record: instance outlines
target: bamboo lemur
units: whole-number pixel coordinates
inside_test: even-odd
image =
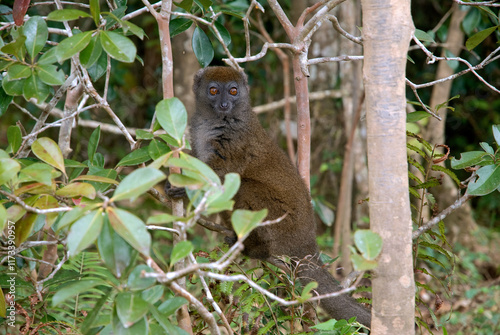
[[[285,154],[271,139],[260,124],[256,115],[252,110],[246,76],[238,71],[228,67],[209,67],[199,71],[195,76],[193,88],[196,98],[196,110],[189,123],[192,149],[192,154],[207,164],[222,178],[228,173],[235,172],[241,176],[241,186],[234,198],[234,209],[260,210],[264,208],[268,209],[267,220],[273,220],[289,213],[281,222],[255,229],[244,242],[244,255],[276,264],[276,257],[285,255],[297,259],[308,259],[298,267],[299,278],[304,285],[312,281],[318,282],[317,293],[326,294],[342,289],[319,260],[316,239],[316,227],[310,195],[296,168]],[[322,300],[321,305],[335,319],[348,319],[355,316],[360,323],[370,326],[371,313],[347,294]],[[181,189],[167,187],[167,195],[176,198],[186,195]],[[226,226],[231,229],[230,213],[223,213],[222,218]]]

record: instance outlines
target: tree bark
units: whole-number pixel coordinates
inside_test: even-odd
[[[383,247],[372,281],[373,289],[372,334],[414,334],[414,283],[412,261],[412,226],[408,186],[408,172],[406,147],[405,76],[406,56],[413,29],[409,0],[362,0],[363,31],[364,43],[364,63],[363,70],[366,98],[368,155],[371,229],[383,238]]]

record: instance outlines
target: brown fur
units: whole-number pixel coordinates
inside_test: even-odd
[[[227,67],[209,67],[198,72],[195,77],[193,88],[196,98],[196,110],[190,121],[190,130],[193,155],[206,163],[222,178],[229,172],[238,172],[241,177],[241,186],[234,199],[236,209],[258,210],[268,208],[267,220],[272,220],[288,214],[280,223],[256,228],[244,242],[244,253],[250,257],[275,263],[277,257],[284,255],[303,260],[298,270],[301,281],[307,283],[313,280],[318,282],[318,294],[324,294],[340,290],[339,286],[324,267],[318,257],[318,248],[316,242],[316,228],[310,194],[298,173],[296,168],[285,154],[270,138],[260,124],[255,113],[251,109],[246,78],[244,74]],[[370,313],[349,296],[343,295],[338,297],[322,300],[322,305],[334,318],[349,318],[356,315],[361,323],[370,326]],[[236,86],[239,93],[237,97],[224,96],[224,91]],[[211,96],[208,92],[213,85],[219,85],[221,96]],[[225,212],[222,216],[226,226],[231,229],[230,214]],[[226,109],[220,107],[225,103],[231,105]]]

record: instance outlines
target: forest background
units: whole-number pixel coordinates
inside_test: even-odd
[[[73,333],[117,330],[136,333],[183,333],[182,310],[187,303],[159,285],[141,282],[140,272],[148,268],[133,249],[123,248],[133,261],[109,270],[109,260],[96,252],[97,236],[72,247],[65,241],[70,225],[77,220],[66,219],[61,228],[62,215],[29,215],[29,211],[15,213],[9,190],[4,184],[1,197],[8,219],[24,223],[22,240],[16,242],[19,253],[16,300],[21,320],[16,327],[19,332],[57,333],[62,329]],[[119,180],[168,151],[173,138],[152,138],[148,130],[164,94],[161,39],[156,18],[145,11],[143,2],[133,0],[110,3],[93,1],[80,8],[55,1],[62,8],[79,8],[90,16],[65,20],[85,33],[97,25],[95,4],[99,2],[105,29],[123,31],[137,49],[132,60],[121,58],[117,50],[107,49],[98,57],[87,55],[88,72],[97,92],[104,92],[104,102],[79,87],[72,110],[80,109],[77,126],[71,133],[70,149],[60,147],[67,168],[79,171],[81,163],[95,172],[114,168],[120,175]],[[368,174],[366,152],[366,111],[363,107],[362,48],[333,29],[334,20],[326,21],[317,29],[309,47],[309,58],[329,56],[339,58],[309,65],[311,131],[310,180],[318,227],[318,241],[323,251],[332,257],[342,255],[333,266],[340,280],[351,272],[351,231],[369,228]],[[414,39],[407,57],[407,109],[413,118],[407,120],[410,181],[415,228],[429,220],[460,198],[453,176],[464,182],[472,172],[451,168],[451,158],[468,151],[491,150],[498,158],[498,142],[493,125],[500,125],[499,74],[498,60],[479,70],[483,80],[467,72],[442,85],[419,88],[417,97],[412,89],[413,83],[425,83],[463,71],[468,67],[457,60],[429,62],[429,57]],[[500,227],[500,192],[496,191],[474,198],[446,217],[429,239],[414,245],[417,289],[417,322],[421,332],[460,334],[492,334],[500,331],[500,277],[498,235]],[[437,56],[460,57],[475,65],[498,50],[498,6],[459,6],[458,2],[423,0],[410,3],[417,39]],[[207,284],[214,297],[202,292],[200,279],[187,278],[188,290],[218,316],[219,327],[239,333],[296,333],[310,329],[307,303],[283,309],[247,286],[213,278]],[[282,100],[293,93],[291,54],[271,48],[262,58],[241,64],[248,75],[254,109],[269,134],[295,162],[297,141],[295,109]],[[30,77],[20,71],[3,72],[3,93],[0,103],[0,148],[12,156],[21,145],[16,131],[30,133],[59,86],[72,71],[71,57],[60,56],[56,69],[34,91],[12,88],[6,82],[28,81]],[[267,2],[237,0],[212,4],[223,13],[216,20],[226,47],[235,58],[258,54],[263,44],[287,41],[286,34]],[[190,18],[178,18],[170,29],[172,37],[174,95],[185,105],[188,114],[195,110],[191,89],[193,74],[203,65],[223,65],[228,54],[214,32],[198,21],[196,31]],[[174,248],[175,232],[151,229],[151,255],[164,271],[187,256],[201,263],[220,258],[221,236],[198,226],[189,227],[187,251]],[[123,201],[120,206],[149,224],[172,224],[172,218],[161,217],[166,207],[159,183],[156,189],[132,202]],[[224,274],[243,273],[274,293],[285,289],[287,298],[308,297],[301,289],[285,285],[272,267],[260,272],[258,263],[246,261],[245,265],[235,262]],[[361,3],[347,0],[332,11],[339,23],[352,36],[361,36]],[[22,34],[14,28],[13,1],[1,1],[0,13],[2,45],[18,41]],[[50,41],[33,54],[26,50],[30,59],[44,53],[65,37],[56,31],[67,29],[61,18],[48,18]],[[133,309],[130,316],[111,303],[120,299],[120,306],[132,306],[137,290],[150,289],[147,302],[155,307]],[[280,3],[292,22],[298,21],[301,13],[315,2],[295,1]],[[206,2],[183,1],[175,9],[210,16]],[[52,3],[34,3],[26,10],[29,16],[45,17],[58,7]],[[117,119],[146,144],[132,151],[121,130],[115,125]],[[194,332],[207,332],[211,325],[200,309],[190,315]],[[36,199],[22,197],[31,208],[50,209],[54,204],[37,202],[48,190],[32,193],[25,189],[15,195],[37,194]],[[93,194],[83,186],[74,193],[58,193],[54,200],[73,205],[69,200]],[[356,294],[363,302],[370,303],[369,275],[365,275]],[[38,137],[58,139],[60,125],[45,129]],[[54,106],[60,111],[71,110],[69,93]],[[46,244],[36,242],[51,241],[46,222],[58,223],[55,240]],[[106,194],[105,179],[83,179]],[[4,230],[1,266],[7,267],[7,237]],[[443,118],[441,122],[424,111],[419,99]],[[25,59],[13,45],[1,52]],[[110,239],[119,239],[107,223],[100,223],[103,232],[109,230]],[[53,260],[46,259],[51,246],[57,246]],[[129,242],[139,253],[144,241]],[[429,169],[422,160],[432,166],[442,164],[446,169]],[[0,284],[6,293],[9,287],[3,276]],[[116,114],[114,118],[102,107],[104,103]],[[246,35],[245,20],[247,16],[251,34]],[[247,38],[252,39],[252,47],[246,52]],[[323,327],[340,330],[345,324]],[[6,319],[0,331],[9,332]],[[353,333],[358,328],[347,325],[346,331]],[[116,19],[105,13],[111,8]],[[74,287],[74,279],[85,282]],[[181,136],[175,144],[183,144]],[[215,304],[223,306],[219,313]],[[55,114],[55,121],[64,114]]]

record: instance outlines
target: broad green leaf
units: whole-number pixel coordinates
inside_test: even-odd
[[[209,38],[201,28],[196,27],[192,37],[192,47],[195,55],[199,63],[202,67],[206,67],[210,64],[213,59],[214,55],[214,50]]]
[[[227,29],[220,23],[216,20],[214,23],[214,24],[221,36],[225,45],[228,46],[231,44],[231,37]],[[214,33],[215,35],[215,32]]]
[[[414,34],[417,39],[424,42],[428,42],[435,43],[435,42],[432,36],[426,32],[416,28]]]
[[[107,65],[107,54],[105,53],[101,53],[101,55],[95,64],[94,64],[88,68],[88,72],[91,77],[92,81],[96,81],[100,78],[106,73]]]
[[[31,236],[36,221],[38,217],[38,214],[30,213],[26,213],[20,220],[16,222],[15,229],[15,237],[14,239],[16,247],[19,247],[23,242],[27,240],[29,236]]]
[[[122,209],[108,207],[107,210],[109,221],[115,232],[117,233],[135,249],[144,255],[149,256],[151,244],[151,237],[144,224],[138,217]]]
[[[155,216],[150,216],[147,221],[147,224],[163,224],[170,223],[176,221],[184,221],[187,219],[183,217],[179,217],[165,213],[162,214],[154,215]]]
[[[453,157],[451,161],[451,167],[454,169],[461,169],[479,164],[481,162],[487,158],[487,154],[483,151],[471,151],[469,152],[461,153],[461,157],[458,160]]]
[[[372,260],[368,260],[358,254],[352,254],[351,256],[351,260],[353,263],[354,269],[357,271],[364,271],[371,270],[377,267],[378,263],[376,261]]]
[[[171,255],[170,265],[173,266],[174,264],[188,256],[194,249],[194,247],[190,241],[180,241],[179,243],[175,244],[173,249]]]
[[[180,146],[179,145],[179,142],[171,136],[167,134],[162,134],[158,136],[164,141],[171,146],[176,147]]]
[[[18,172],[20,171],[21,167],[19,163],[13,159],[7,158],[1,158],[0,161],[0,185],[6,184],[8,182],[17,175]]]
[[[194,0],[197,4],[202,6],[201,8],[205,10],[208,10],[211,5],[212,7],[213,2],[210,0]],[[249,7],[246,4],[245,3],[245,8]],[[237,2],[236,0],[235,2]]]
[[[462,27],[467,36],[470,36],[474,30],[478,27],[481,20],[481,15],[480,10],[479,10],[475,8],[471,8],[468,12],[463,21],[462,22]]]
[[[13,99],[13,96],[7,94],[1,85],[0,86],[0,118],[7,110],[7,109],[10,105]]]
[[[104,224],[97,241],[99,253],[106,266],[111,270],[116,277],[120,278],[132,260],[135,251],[132,248],[124,239],[115,232],[109,223],[108,218],[105,216]]]
[[[0,203],[0,231],[3,231],[6,225],[7,221],[7,212],[4,206]]]
[[[58,61],[61,62],[69,58],[83,50],[89,43],[92,37],[93,31],[89,31],[85,32],[79,33],[65,39],[59,43],[59,45],[55,47],[56,51],[55,50],[56,56]]]
[[[92,133],[89,139],[89,141],[87,150],[88,158],[91,164],[93,164],[94,160],[95,153],[96,153],[100,138],[100,124]]]
[[[314,281],[311,282],[309,282],[304,288],[302,292],[299,300],[303,301],[304,302],[313,297],[311,291],[318,287],[318,283]]]
[[[70,256],[75,256],[95,242],[101,230],[103,223],[103,209],[99,209],[93,211],[76,221],[70,228],[67,239],[67,244]]]
[[[430,116],[430,114],[424,111],[415,111],[417,112],[408,113],[407,115],[406,122],[416,122],[421,120]]]
[[[264,220],[267,215],[267,208],[259,211],[239,210],[235,210],[232,214],[231,219],[234,230],[238,237],[238,238],[242,238],[248,234],[254,229]]]
[[[22,35],[20,35],[16,40],[7,44],[2,47],[1,47],[0,51],[4,53],[13,55],[19,60],[24,60],[25,50],[24,51],[25,46],[26,36]]]
[[[19,205],[16,204],[11,206],[7,209],[7,219],[10,221],[16,222],[20,220],[26,213],[26,210]]]
[[[164,291],[164,286],[160,285],[156,285],[154,286],[143,291],[142,290],[141,296],[145,301],[151,304],[155,304],[163,295]]]
[[[35,69],[37,74],[42,82],[48,85],[62,85],[65,81],[65,75],[63,71],[61,70],[57,70],[57,67],[53,65],[38,65]]]
[[[115,180],[118,174],[116,170],[112,169],[105,169],[94,166],[90,166],[88,174],[88,178],[84,176],[80,176],[80,179],[76,178],[78,180],[86,180],[90,182],[98,192],[103,192],[110,188],[110,184],[118,184],[116,181],[111,183],[111,180]],[[106,178],[102,180],[100,178]]]
[[[357,230],[354,235],[355,244],[358,249],[367,260],[374,260],[380,253],[382,249],[382,239],[379,234],[375,233],[370,230]]]
[[[25,45],[27,49],[27,51],[31,58],[33,60],[38,53],[42,50],[46,43],[48,38],[48,30],[47,25],[45,21],[42,17],[38,16],[34,16],[29,19],[24,25],[23,29],[23,33],[26,37]]]
[[[102,183],[113,184],[117,185],[120,183],[115,180],[110,178],[109,178],[97,175],[82,175],[78,177],[73,179],[73,181],[83,181],[81,180],[97,182]]]
[[[148,147],[148,152],[150,157],[154,160],[158,159],[158,158],[167,153],[171,151],[169,147],[163,141],[155,139],[153,139],[150,143]]]
[[[324,223],[328,226],[332,226],[335,216],[333,210],[324,204],[319,200],[317,199],[313,199],[313,207],[315,211],[318,215],[323,223]]]
[[[9,67],[8,71],[7,71],[10,80],[14,80],[26,78],[30,77],[32,75],[32,71],[30,67],[27,65],[19,63],[18,63]]]
[[[88,183],[78,182],[73,182],[56,191],[56,195],[58,196],[70,198],[76,198],[82,196],[94,200],[96,195],[96,190],[92,185]]]
[[[99,59],[102,53],[102,46],[99,38],[99,34],[94,35],[87,46],[87,47],[80,52],[80,60],[82,64],[85,68],[88,68],[95,64]]]
[[[56,171],[52,167],[46,164],[42,163],[34,163],[21,170],[20,180],[25,181],[29,180],[30,181],[35,181],[39,182],[48,186],[52,186],[52,178],[56,176],[54,173]],[[58,172],[59,176],[61,174]]]
[[[121,21],[124,32],[126,33],[129,31],[142,40],[144,39],[145,34],[143,29],[129,21]]]
[[[471,195],[478,196],[482,196],[490,193],[494,191],[500,187],[500,165],[493,165],[495,164],[482,167],[476,171],[479,178],[473,182],[468,184],[467,192]]]
[[[23,94],[23,88],[26,80],[25,79],[15,80],[11,80],[7,73],[3,78],[2,81],[2,87],[7,94],[11,96],[18,96]]]
[[[75,20],[81,18],[90,17],[92,16],[88,13],[81,10],[75,9],[63,9],[59,10],[51,11],[47,17],[47,20],[60,22],[67,21]]]
[[[149,154],[149,152],[148,147],[143,147],[133,151],[121,159],[118,163],[116,167],[123,166],[131,166],[140,164],[149,161],[151,158]]]
[[[112,318],[112,330],[107,334],[122,335],[146,335],[150,334],[148,330],[148,324],[147,319],[148,318],[144,317],[133,325],[131,327],[127,328],[121,323],[115,308]]]
[[[500,148],[500,125],[493,125],[492,128],[493,134],[495,141]]]
[[[56,198],[51,195],[43,194],[36,201],[33,205],[33,207],[41,209],[48,209],[59,208],[60,206]],[[41,226],[51,227],[59,215],[56,213],[48,213],[41,223]],[[35,227],[35,231],[40,230]],[[39,216],[38,221],[41,216]]]
[[[52,166],[58,169],[66,175],[64,163],[64,159],[60,149],[55,141],[47,137],[37,139],[32,145],[31,148],[33,152],[39,159]]]
[[[90,0],[90,11],[93,18],[96,26],[99,26],[100,24],[100,9],[99,0]]]
[[[117,314],[120,319],[121,323],[127,328],[131,327],[135,323],[141,319],[148,312],[149,308],[149,304],[142,299],[140,292],[135,293],[129,292],[121,292],[117,294],[116,301]]]
[[[195,190],[200,189],[203,187],[204,183],[201,181],[197,179],[192,178],[188,176],[179,174],[170,174],[168,178],[169,182],[174,186],[177,187],[187,187],[188,189]]]
[[[331,319],[325,322],[319,323],[311,327],[312,328],[319,330],[331,331],[335,330],[335,325],[336,325],[338,321],[334,319]]]
[[[494,26],[481,31],[468,38],[465,45],[468,50],[470,51],[472,50],[481,43],[498,28],[498,26]]]
[[[84,279],[77,281],[75,281],[61,288],[53,295],[52,300],[52,306],[56,307],[67,300],[75,296],[88,291],[93,288],[99,285],[103,285],[105,283],[100,280],[91,280]]]
[[[482,147],[484,151],[488,153],[488,154],[493,156],[494,154],[494,150],[488,143],[484,142],[480,142],[480,146]]]
[[[199,172],[206,180],[219,185],[221,184],[220,178],[217,175],[210,167],[203,162],[196,158],[185,153],[181,152],[180,158],[176,158],[172,157],[166,162],[169,167],[175,166],[179,167],[183,169],[187,169],[195,172]]]
[[[190,28],[193,23],[193,21],[189,19],[183,18],[176,18],[170,21],[169,30],[171,38],[185,31]]]
[[[180,143],[184,134],[187,124],[187,113],[185,107],[179,99],[174,97],[175,98],[165,99],[159,102],[156,107],[156,115],[159,122],[162,127],[166,132]]]
[[[123,62],[129,63],[133,62],[136,56],[136,46],[129,38],[122,35],[116,32],[108,31],[102,31],[100,34],[100,41],[104,50],[108,53],[111,57]]]
[[[57,231],[58,231],[67,226],[71,224],[82,217],[90,209],[87,207],[82,207],[76,206],[78,207],[74,207],[71,211],[64,213],[61,219],[55,224],[53,228]]]
[[[151,132],[140,129],[137,129],[136,131],[136,135],[137,139],[140,139],[151,140],[154,138],[154,134],[151,133]]]
[[[16,153],[20,147],[22,142],[22,134],[20,129],[19,126],[9,126],[8,130],[7,131],[7,136],[9,144],[10,149],[12,153]]]
[[[181,2],[177,3],[176,2],[176,6],[181,8],[185,10],[186,12],[190,12],[191,11],[192,3],[193,5],[193,0],[182,0]]]
[[[135,267],[130,274],[128,278],[127,284],[128,288],[134,291],[141,291],[148,288],[152,286],[156,283],[156,278],[148,278],[142,277],[142,273],[145,272],[150,273],[154,273],[153,269],[144,264],[142,264]]]
[[[26,100],[33,98],[37,99],[38,103],[41,103],[45,101],[50,93],[49,86],[42,82],[38,76],[33,75],[25,80],[23,87],[23,95]]]
[[[176,296],[177,297],[174,297],[170,298],[162,303],[158,308],[159,311],[166,317],[167,317],[174,314],[180,307],[188,303],[188,302],[185,298]]]
[[[53,47],[49,49],[38,59],[37,65],[47,65],[52,64],[57,62],[56,52],[56,48],[54,47]]]
[[[111,201],[116,201],[126,199],[133,201],[141,195],[146,192],[152,187],[158,183],[166,178],[165,174],[159,170],[145,167],[147,168],[141,168],[134,171],[126,177],[123,180],[118,186],[115,191]]]

